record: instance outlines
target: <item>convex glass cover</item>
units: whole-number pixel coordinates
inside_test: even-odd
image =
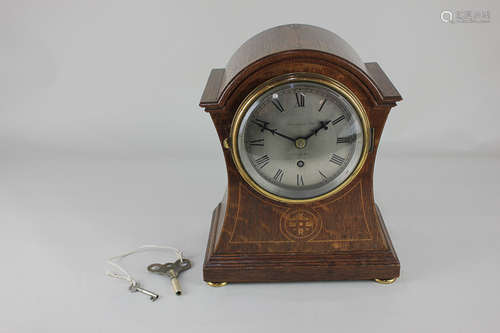
[[[330,195],[338,191],[355,177],[366,157],[368,132],[367,119],[362,105],[350,91],[339,83],[329,78],[310,74],[296,74],[278,78],[259,87],[251,93],[239,107],[232,126],[233,157],[242,176],[257,191],[273,199],[281,201],[310,201]]]

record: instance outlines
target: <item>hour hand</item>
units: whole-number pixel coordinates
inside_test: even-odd
[[[252,122],[260,127],[261,127],[261,132],[264,132],[264,130],[268,130],[273,131],[267,127],[270,123],[262,120],[256,119],[254,120],[252,120]]]
[[[261,127],[261,131],[262,133],[265,129],[266,130],[270,132],[274,135],[277,135],[293,142],[297,141],[295,139],[278,132],[277,133],[277,129],[272,129],[268,127],[269,123],[269,122],[264,121],[257,119],[253,120],[252,121],[252,122],[260,127]]]
[[[257,118],[254,118],[253,122],[259,125],[259,126],[261,125],[266,126],[271,123],[269,123],[269,122],[261,120]]]

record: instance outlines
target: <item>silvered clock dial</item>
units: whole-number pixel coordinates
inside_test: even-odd
[[[241,105],[237,112],[232,128],[233,156],[245,180],[257,191],[275,200],[305,202],[322,198],[336,192],[348,184],[360,168],[366,156],[367,148],[367,119],[362,105],[348,89],[332,79],[312,74],[296,74],[278,78],[266,83],[254,90]]]

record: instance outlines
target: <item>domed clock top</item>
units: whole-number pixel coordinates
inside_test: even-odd
[[[260,33],[247,40],[231,57],[225,68],[214,69],[210,77],[200,102],[200,106],[209,107],[215,104],[238,74],[259,60],[270,56],[295,50],[309,50],[333,55],[356,67],[374,85],[381,100],[387,103],[400,101],[402,99],[399,93],[376,62],[364,63],[354,49],[343,39],[336,34],[325,29],[311,25],[299,24],[289,24],[271,28]]]

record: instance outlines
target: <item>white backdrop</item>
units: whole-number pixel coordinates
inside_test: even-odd
[[[500,67],[500,23],[495,18],[497,1],[392,1],[357,3],[353,1],[337,5],[322,1],[254,1],[250,2],[230,1],[69,1],[2,1],[0,9],[0,95],[0,130],[3,145],[20,149],[51,150],[80,153],[100,153],[107,156],[151,153],[182,158],[209,158],[221,155],[209,117],[201,112],[197,105],[211,67],[223,67],[234,51],[252,35],[273,26],[292,22],[314,24],[335,32],[350,43],[365,61],[378,61],[405,99],[391,114],[384,135],[382,150],[389,153],[500,153],[500,140],[498,102]],[[459,10],[489,10],[492,17],[490,24],[444,24],[439,15],[444,9]],[[173,137],[182,138],[182,146],[172,141]]]
[[[500,142],[498,97],[500,85],[500,22],[498,1],[235,1],[54,1],[0,0],[0,257],[3,289],[0,301],[0,332],[199,331],[235,332],[328,330],[386,332],[498,332],[500,324],[498,317],[500,231],[497,207],[500,200]],[[212,121],[197,105],[211,68],[223,66],[241,43],[262,30],[285,23],[308,23],[332,30],[351,44],[365,62],[377,61],[405,99],[391,112],[383,134],[375,171],[375,192],[402,264],[402,276],[395,285],[383,286],[362,282],[233,285],[211,290],[200,279],[211,212],[224,193],[226,177],[222,154]],[[175,298],[165,279],[148,275],[143,266],[162,258],[141,256],[126,263],[146,287],[163,295],[157,303],[150,303],[144,296],[128,294],[127,285],[104,277],[104,259],[146,243],[169,244],[182,248],[195,265],[180,278],[186,295]],[[443,10],[490,11],[490,23],[443,23],[439,16]]]

